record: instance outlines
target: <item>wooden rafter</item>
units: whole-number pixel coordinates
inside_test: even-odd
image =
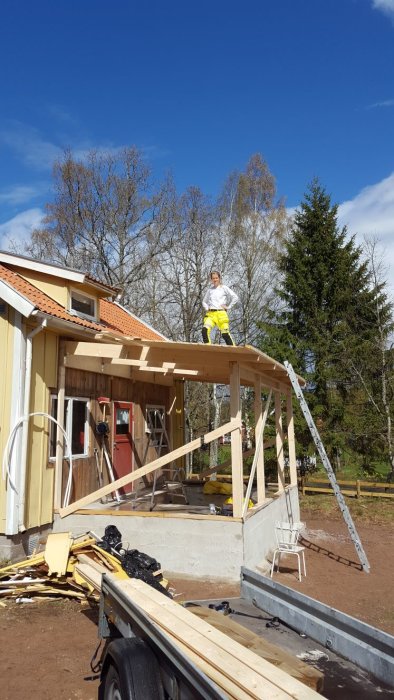
[[[67,367],[102,373],[142,381],[170,384],[174,376],[192,381],[230,384],[230,363],[237,362],[239,366],[241,385],[254,386],[257,374],[260,378],[263,387],[287,394],[291,393],[291,386],[285,367],[260,351],[250,346],[238,346],[234,347],[191,343],[179,343],[167,341],[147,341],[123,338],[121,342],[67,342],[65,362]]]

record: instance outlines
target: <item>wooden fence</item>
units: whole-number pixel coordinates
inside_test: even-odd
[[[343,494],[349,496],[353,496],[357,498],[363,497],[394,498],[394,483],[382,482],[374,482],[358,480],[352,481],[336,480]],[[322,478],[321,479],[301,477],[298,481],[299,488],[303,496],[306,492],[327,493],[334,493],[329,481]]]

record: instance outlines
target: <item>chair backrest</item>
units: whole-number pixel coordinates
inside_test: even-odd
[[[297,545],[301,531],[305,524],[301,522],[292,523],[288,522],[277,521],[275,524],[275,531],[278,547],[283,547],[290,550]]]

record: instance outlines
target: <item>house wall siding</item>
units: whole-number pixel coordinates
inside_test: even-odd
[[[63,279],[47,276],[43,277],[42,273],[24,268],[15,268],[15,270],[22,277],[45,293],[50,297],[66,308],[68,308],[68,284],[67,280],[61,280]]]
[[[47,418],[39,416],[32,416],[29,421],[29,430],[26,502],[26,528],[35,527],[52,522],[54,474],[54,464],[49,462],[48,455],[49,422]],[[30,403],[30,412],[43,412],[48,413],[50,409],[50,389],[57,387],[58,336],[51,332],[43,331],[33,338],[33,348]]]
[[[153,383],[144,383],[66,368],[66,380],[65,393],[67,397],[82,397],[90,400],[89,434],[89,457],[73,460],[73,478],[70,502],[77,500],[99,488],[96,464],[95,447],[98,451],[98,458],[101,458],[101,437],[96,432],[96,424],[103,420],[103,410],[97,401],[98,397],[103,396],[110,399],[110,404],[106,407],[105,420],[109,423],[110,433],[106,441],[108,451],[112,459],[113,411],[113,401],[124,401],[133,403],[133,447],[134,469],[158,457],[155,447],[148,447],[148,436],[145,423],[145,413],[146,405],[164,405],[167,414],[170,409],[171,388]],[[68,471],[68,462],[64,461],[62,480],[62,487],[63,497],[67,483]],[[105,461],[103,461],[103,475],[105,484],[109,482]],[[169,415],[166,420],[166,426],[170,436],[171,424]],[[163,449],[162,454],[166,453],[168,449]]]
[[[11,394],[12,388],[10,378],[12,377],[13,365],[14,320],[15,314],[14,310],[6,303],[5,313],[0,316],[0,343],[2,370],[0,373],[0,455],[3,455],[10,429],[10,416]],[[5,532],[6,506],[6,488],[0,488],[0,526],[1,532]]]

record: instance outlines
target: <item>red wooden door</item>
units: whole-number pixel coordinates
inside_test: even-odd
[[[113,419],[113,464],[114,474],[116,479],[120,478],[132,472],[134,467],[133,452],[132,429],[133,423],[132,406],[132,402],[114,402]],[[130,484],[118,490],[122,494],[131,493],[134,485]]]

